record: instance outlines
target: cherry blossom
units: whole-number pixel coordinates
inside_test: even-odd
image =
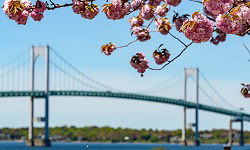
[[[133,18],[129,19],[130,25],[131,27],[138,26],[142,26],[144,22],[144,21],[141,16],[136,16],[138,17],[131,17]]]
[[[212,37],[213,29],[213,22],[211,21],[206,17],[202,14],[198,13],[200,12],[196,12],[192,15],[192,19],[190,20],[186,20],[183,24],[180,30],[182,30],[187,38],[197,43],[206,42]]]
[[[149,30],[147,29],[142,29],[133,33],[136,34],[137,37],[139,41],[143,42],[151,39],[151,36],[149,34]]]
[[[152,6],[148,4],[149,5],[145,5],[141,8],[141,12],[140,13],[143,19],[147,20],[151,20],[149,19],[153,18],[154,14],[153,10],[153,6]]]
[[[131,6],[129,2],[123,2],[120,0],[112,0],[110,4],[104,4],[103,7],[103,11],[106,15],[108,19],[118,20],[124,18],[124,17],[130,10]]]
[[[108,44],[106,44],[101,47],[101,52],[102,52],[106,55],[111,55],[112,52],[116,49],[116,45],[111,43],[111,42]]]
[[[131,7],[131,8],[133,11],[136,10],[141,9],[144,4],[145,4],[145,0],[132,0]]]
[[[174,6],[178,6],[181,2],[181,0],[163,0],[168,4]]]
[[[158,18],[155,20],[155,24],[157,27],[159,32],[164,35],[168,34],[169,31],[172,27],[168,18]]]
[[[214,15],[224,14],[225,12],[229,11],[232,6],[233,6],[234,0],[203,0],[203,3],[204,9],[208,12],[212,13]]]
[[[72,3],[73,3],[72,7],[73,11],[77,14],[79,14],[84,18],[88,19],[92,20],[91,19],[95,18],[95,17],[99,12],[99,7],[95,4],[91,4],[88,2],[87,1],[73,0]]]
[[[154,12],[155,14],[160,16],[161,17],[167,16],[166,15],[169,10],[169,7],[168,9],[167,4],[162,5],[164,6],[158,6],[156,7]]]
[[[170,55],[169,51],[166,49],[162,49],[162,51],[158,52],[160,51],[155,50],[153,53],[153,57],[155,60],[156,64],[160,65],[161,64],[165,63],[169,59]]]
[[[173,16],[173,21],[175,24],[176,30],[180,32],[182,32],[180,29],[183,24],[187,19],[188,21],[187,15],[184,15],[180,16],[177,14],[175,14],[174,18]]]
[[[136,70],[143,75],[142,73],[143,73],[145,72],[148,67],[149,69],[148,63],[149,61],[145,58],[145,54],[142,52],[137,52],[136,55],[134,55],[131,59],[130,63],[132,67],[136,69]]]
[[[8,17],[12,20],[14,20],[18,23],[17,24],[25,25],[28,19],[29,13],[30,13],[30,9],[32,6],[31,2],[28,0],[5,0],[3,10]]]
[[[216,24],[217,28],[224,32],[228,34],[236,34],[241,30],[242,26],[242,21],[238,15],[232,14],[225,14],[223,15],[218,15],[216,19]]]

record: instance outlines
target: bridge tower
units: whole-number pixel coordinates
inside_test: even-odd
[[[49,123],[48,125],[49,119],[48,120],[49,114],[49,94],[48,96],[49,88],[49,46],[32,46],[31,51],[31,59],[30,73],[31,87],[31,91],[34,91],[35,80],[35,63],[38,57],[41,56],[44,58],[45,62],[45,71],[46,81],[45,96],[43,97],[37,97],[31,96],[31,117],[29,129],[27,145],[30,146],[50,146],[51,144],[49,138]],[[45,116],[43,117],[34,117],[34,99],[37,98],[44,98],[45,100]],[[44,138],[39,140],[35,140],[34,137],[34,123],[35,119],[37,121],[43,122],[45,123],[44,132]]]
[[[198,122],[198,118],[199,100],[199,72],[198,68],[184,68],[184,100],[188,99],[187,98],[187,81],[189,77],[193,77],[196,83],[196,100],[195,117],[195,125],[194,125],[196,130],[195,131],[195,145],[198,146],[200,145],[199,137],[199,133],[198,126],[199,128]],[[184,145],[187,146],[186,133],[186,107],[184,107],[184,115],[183,122],[182,139]]]

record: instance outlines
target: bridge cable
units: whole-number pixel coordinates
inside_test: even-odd
[[[52,61],[51,60],[49,61],[51,64],[52,65],[58,69],[63,73],[72,79],[77,81],[81,83],[86,85],[87,86],[95,89],[100,90],[100,89],[91,85],[87,84],[84,82],[78,79],[72,75],[62,68],[57,65]]]
[[[239,110],[231,104],[218,92],[206,78],[200,70],[199,73],[200,73],[202,77],[209,86],[216,94],[219,98],[220,96],[221,101],[222,100],[232,108],[236,110]]]
[[[114,89],[99,82],[89,77],[82,72],[76,68],[65,59],[58,53],[52,48],[51,47],[51,51],[65,63],[74,70],[78,73],[85,77],[89,80],[100,86],[102,86],[104,88],[111,89],[116,91],[118,91]]]

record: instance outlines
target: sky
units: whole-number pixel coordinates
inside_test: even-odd
[[[245,112],[250,113],[250,101],[242,97],[240,94],[241,83],[249,83],[250,71],[250,63],[246,60],[250,57],[244,48],[243,43],[250,47],[250,36],[241,37],[228,35],[226,41],[216,46],[208,42],[199,44],[194,44],[188,48],[182,56],[164,69],[160,71],[153,71],[147,70],[143,78],[130,66],[129,61],[134,54],[139,51],[143,51],[150,62],[149,65],[155,68],[159,67],[154,62],[151,56],[153,51],[161,44],[170,51],[172,58],[182,50],[183,46],[170,36],[163,36],[158,33],[151,33],[152,39],[146,42],[139,42],[131,44],[130,46],[122,49],[118,49],[110,56],[106,56],[100,52],[100,47],[104,44],[111,42],[119,46],[125,45],[136,38],[130,34],[128,19],[138,14],[137,12],[127,16],[122,20],[115,21],[107,19],[104,13],[100,13],[94,20],[87,20],[74,13],[70,7],[45,12],[45,18],[40,22],[35,22],[30,18],[25,26],[18,25],[13,21],[7,18],[3,12],[0,12],[0,22],[1,26],[0,31],[1,46],[0,51],[0,66],[4,64],[33,45],[49,45],[74,66],[85,73],[98,81],[116,88],[123,89],[128,89],[136,91],[159,84],[178,73],[178,76],[182,76],[184,67],[198,67],[215,88],[236,108],[244,107]],[[165,129],[170,130],[182,128],[182,112],[183,108],[177,106],[137,101],[123,101],[118,99],[79,97],[64,97],[54,98],[52,97],[50,101],[50,126],[61,126],[65,125],[86,126],[94,125],[101,126],[107,125],[114,127]],[[28,98],[9,98],[7,99],[0,99],[0,127],[27,127],[29,123],[29,102]],[[229,117],[221,115],[205,112],[200,112],[200,129],[229,128]],[[174,6],[167,16],[171,18],[173,9],[181,14],[190,13],[203,9],[200,4],[187,1],[183,1],[178,7],[174,8]],[[42,105],[45,103],[41,100],[36,100],[35,105],[36,111],[34,116],[39,116],[43,115]],[[186,43],[190,42],[181,34],[173,30],[170,32],[177,36]],[[194,122],[194,110],[188,110],[188,122]],[[218,101],[224,107],[230,109],[224,102]],[[189,85],[190,92],[194,92],[192,84]],[[246,126],[246,129],[250,130],[250,126]],[[201,103],[207,103],[200,99]],[[182,84],[178,86],[182,89]],[[38,123],[36,126],[43,125]],[[234,126],[238,128],[239,124]],[[62,3],[65,1],[57,1]],[[151,30],[155,30],[154,26]]]

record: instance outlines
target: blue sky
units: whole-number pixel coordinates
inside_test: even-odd
[[[100,52],[100,47],[104,44],[111,42],[115,43],[119,46],[124,45],[136,38],[130,35],[128,19],[138,13],[138,12],[132,14],[119,21],[108,20],[102,12],[93,20],[87,20],[78,15],[73,13],[71,7],[45,12],[45,18],[40,22],[35,22],[30,18],[25,26],[18,25],[13,21],[8,19],[3,12],[0,12],[1,34],[0,65],[2,65],[12,58],[34,45],[49,45],[75,66],[90,76],[108,85],[119,88],[133,89],[153,86],[182,71],[184,67],[198,67],[214,86],[237,108],[245,106],[245,111],[250,113],[250,108],[247,107],[250,102],[242,97],[239,93],[241,87],[240,82],[248,83],[250,75],[250,64],[247,60],[249,56],[243,46],[243,42],[250,48],[250,40],[249,36],[242,37],[227,35],[227,41],[216,46],[209,43],[195,44],[189,47],[185,53],[178,59],[162,71],[147,71],[143,78],[130,66],[129,61],[134,54],[138,51],[144,51],[150,61],[150,67],[158,67],[151,57],[153,50],[163,43],[174,57],[184,47],[170,36],[163,36],[158,33],[152,33],[152,40],[145,42],[139,42],[122,49],[118,49],[110,56],[106,56]],[[91,98],[52,98],[51,105],[51,126],[70,125],[82,126],[89,125],[108,125],[116,127],[147,128],[174,129],[182,127],[182,108],[174,106],[140,102],[123,101]],[[27,99],[4,99],[0,101],[0,113],[9,115],[0,115],[0,127],[8,126],[13,127],[18,127],[27,126],[29,121],[29,103]],[[201,129],[222,128],[228,128],[228,117],[202,112],[201,123]],[[187,1],[183,1],[179,7],[172,9],[167,17],[171,18],[174,10],[182,14],[187,13],[191,13],[202,9],[200,4]],[[186,43],[190,42],[181,34],[173,30],[172,33],[182,39]],[[190,121],[193,121],[194,114],[191,110],[188,114]],[[44,103],[38,100],[35,106],[39,107]],[[42,115],[42,110],[38,110],[36,115]],[[207,120],[208,117],[212,117],[213,121]],[[151,30],[155,30],[154,26]]]

